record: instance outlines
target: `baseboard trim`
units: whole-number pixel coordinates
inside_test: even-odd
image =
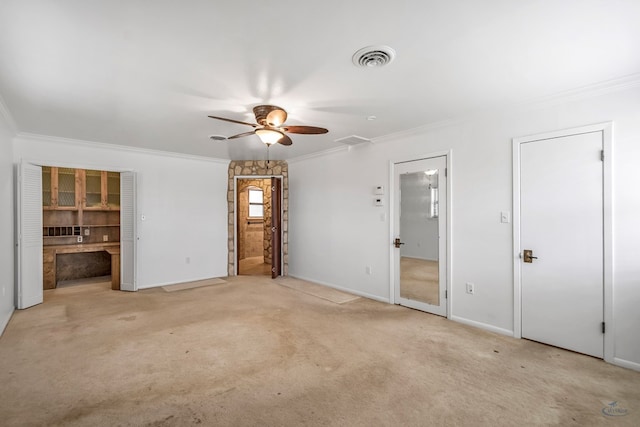
[[[636,371],[640,371],[640,363],[638,363],[615,357],[614,357],[611,363],[618,366],[625,368],[631,369]]]
[[[498,327],[484,323],[475,321],[460,317],[452,315],[449,319],[463,324],[464,324],[482,329],[492,332],[512,337],[514,336],[514,331]]]
[[[0,336],[2,336],[12,316],[15,311],[15,308],[13,308],[8,314],[5,318],[0,320]]]
[[[329,287],[337,290],[356,295],[370,299],[385,303],[390,303],[390,299],[382,297],[364,292],[359,291],[349,288],[342,287],[337,285],[325,282],[319,281],[318,280],[304,277],[293,274],[289,274],[288,276],[296,279],[302,280],[321,285]]]

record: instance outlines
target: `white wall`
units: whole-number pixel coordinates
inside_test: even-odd
[[[54,166],[58,165],[107,170],[134,170],[137,174],[137,230],[139,238],[137,252],[137,281],[139,289],[173,283],[225,276],[227,272],[227,161],[183,156],[170,153],[124,149],[103,144],[84,143],[44,137],[19,136],[14,139],[13,158],[16,163],[23,159],[36,163]],[[141,221],[141,214],[146,215],[146,221]]]
[[[385,300],[389,300],[389,198],[385,196],[386,208],[375,208],[372,203],[372,190],[375,185],[389,185],[389,161],[416,158],[444,150],[452,150],[452,169],[449,174],[452,190],[452,241],[451,314],[454,318],[508,334],[513,332],[512,225],[500,223],[500,211],[512,209],[512,138],[527,135],[609,121],[614,121],[614,275],[615,356],[619,362],[640,368],[640,270],[640,228],[638,221],[640,204],[640,86],[635,84],[609,92],[517,108],[418,132],[321,156],[290,160],[290,274]],[[475,295],[465,294],[466,281],[475,282]],[[372,276],[365,275],[366,265],[373,266]]]
[[[14,216],[13,179],[12,145],[13,131],[0,111],[0,207],[0,230],[3,230],[0,234],[0,335],[9,321],[14,309],[14,245],[13,220]]]

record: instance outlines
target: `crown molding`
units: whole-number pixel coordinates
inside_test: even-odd
[[[7,124],[9,128],[14,134],[18,134],[18,129],[17,125],[4,100],[0,94],[0,116],[2,116]]]
[[[569,90],[545,96],[532,98],[527,100],[471,113],[467,115],[435,122],[414,128],[372,138],[372,143],[383,143],[409,137],[422,135],[426,132],[448,127],[509,112],[546,108],[577,101],[602,96],[620,91],[627,90],[640,86],[640,73],[630,75]]]
[[[351,146],[340,146],[320,151],[288,159],[287,162],[290,164],[318,157],[322,157],[325,156],[344,151],[351,151]]]
[[[75,146],[80,146],[128,152],[153,155],[191,160],[203,161],[228,165],[231,160],[173,152],[113,144],[60,137],[37,134],[24,132],[18,132],[15,139],[20,139],[38,141],[52,142]]]

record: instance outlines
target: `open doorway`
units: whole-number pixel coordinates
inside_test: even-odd
[[[242,275],[253,275],[278,277],[281,273],[281,235],[282,229],[281,222],[281,179],[276,177],[253,177],[249,178],[238,178],[236,185],[236,196],[237,274]]]

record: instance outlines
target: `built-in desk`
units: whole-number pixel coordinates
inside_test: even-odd
[[[43,247],[43,289],[52,289],[56,288],[56,256],[59,254],[80,253],[105,251],[111,255],[111,267],[112,289],[116,290],[120,289],[120,242],[107,242],[103,243],[95,243],[64,245],[52,245]]]

